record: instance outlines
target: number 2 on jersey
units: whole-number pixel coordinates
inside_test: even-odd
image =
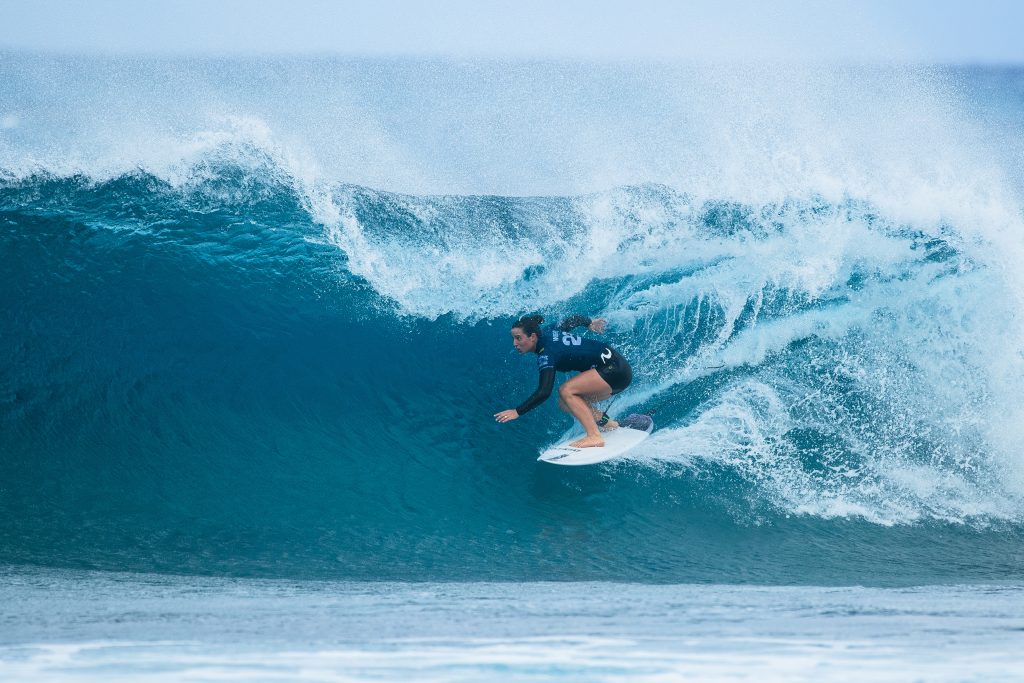
[[[572,345],[581,345],[582,339],[581,335],[574,335],[568,332],[562,332],[562,343],[567,346]]]

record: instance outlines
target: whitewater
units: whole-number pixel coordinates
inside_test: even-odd
[[[727,678],[755,666],[842,679],[912,661],[932,680],[992,680],[1015,671],[1002,654],[1020,645],[1019,625],[1004,608],[1021,602],[1024,552],[1024,373],[1023,70],[997,67],[680,65],[462,60],[245,59],[57,56],[5,53],[0,61],[0,594],[17,608],[0,638],[0,670],[9,677],[87,680],[98,671],[217,678],[225,667],[245,667],[250,678],[406,676],[396,652],[443,681],[506,672],[512,678],[651,679],[700,671],[704,679]],[[572,425],[551,403],[506,426],[490,418],[532,392],[537,370],[510,348],[509,323],[534,311],[553,319],[577,312],[609,320],[605,338],[631,360],[635,380],[613,411],[653,411],[658,428],[630,457],[592,468],[553,468],[534,459]],[[212,603],[238,640],[188,630]],[[720,633],[711,662],[702,659],[709,613],[741,626]],[[266,617],[264,632],[295,634],[269,645],[240,626]],[[320,611],[322,600],[349,614],[377,615],[378,638],[358,619]],[[766,625],[796,614],[813,621],[815,632]],[[890,626],[921,634],[878,651]],[[623,632],[647,649],[652,668],[640,670]],[[305,652],[323,677],[292,668],[291,651]],[[503,627],[472,611],[480,600],[493,600]],[[52,595],[64,596],[48,627],[38,621]],[[981,628],[992,635],[980,650],[950,646],[972,640]],[[552,664],[538,669],[526,652],[543,651]],[[252,611],[278,603],[280,621]],[[438,615],[470,615],[460,628]]]

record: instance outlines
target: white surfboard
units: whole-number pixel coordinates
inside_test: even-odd
[[[575,448],[568,445],[583,436],[579,433],[543,451],[537,460],[554,464],[572,466],[601,463],[622,455],[648,438],[654,427],[652,419],[646,415],[631,415],[620,422],[619,428],[601,433],[605,443],[605,447]]]

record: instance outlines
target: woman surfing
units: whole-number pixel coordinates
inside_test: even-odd
[[[496,422],[503,423],[514,420],[544,402],[552,392],[556,372],[576,371],[580,373],[559,386],[559,407],[574,416],[586,432],[585,436],[570,445],[575,448],[600,447],[605,446],[595,412],[593,404],[620,392],[630,385],[632,377],[631,367],[624,357],[610,346],[572,333],[577,327],[585,327],[598,334],[604,333],[605,319],[593,319],[580,315],[571,316],[558,325],[541,328],[544,316],[535,315],[523,317],[513,324],[511,331],[514,347],[522,354],[532,352],[538,355],[539,385],[535,392],[517,408],[502,411],[495,414]],[[606,414],[601,420],[600,426],[615,427],[616,423],[608,421]]]

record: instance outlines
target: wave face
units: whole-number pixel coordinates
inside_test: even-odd
[[[439,580],[588,580],[894,584],[1020,580],[1024,535],[1022,436],[1024,249],[1012,104],[1024,81],[1013,71],[914,72],[838,70],[808,86],[802,74],[755,84],[739,98],[736,73],[573,66],[259,62],[95,61],[21,57],[5,62],[0,85],[17,107],[0,115],[0,320],[0,561],[54,566],[256,576]],[[633,458],[594,468],[553,468],[534,459],[571,425],[551,402],[513,424],[495,425],[491,413],[515,405],[534,388],[535,366],[511,351],[508,322],[527,310],[557,318],[577,311],[609,319],[608,338],[635,366],[634,383],[612,412],[654,411],[658,429]],[[417,137],[416,117],[451,122],[450,131]],[[42,114],[62,82],[74,107]],[[525,146],[530,163],[501,164],[514,145],[498,129]],[[437,145],[449,151],[455,170],[431,174]],[[601,186],[602,167],[627,156],[633,164]],[[376,98],[339,109],[340,86]],[[714,84],[712,92],[643,89],[651,85]],[[595,101],[587,134],[563,135]],[[450,108],[437,112],[425,92],[451,92]],[[128,87],[163,75],[152,96]],[[203,107],[217,112],[220,129],[202,128]],[[402,99],[402,83],[424,98],[418,105]],[[529,124],[546,112],[551,124],[539,133]],[[94,117],[103,102],[112,102],[107,124]],[[285,117],[285,101],[312,103]],[[565,141],[586,151],[568,163]],[[269,91],[246,90],[269,73]],[[407,144],[382,145],[384,131]],[[505,119],[518,102],[523,121]],[[456,105],[483,102],[472,114]]]

